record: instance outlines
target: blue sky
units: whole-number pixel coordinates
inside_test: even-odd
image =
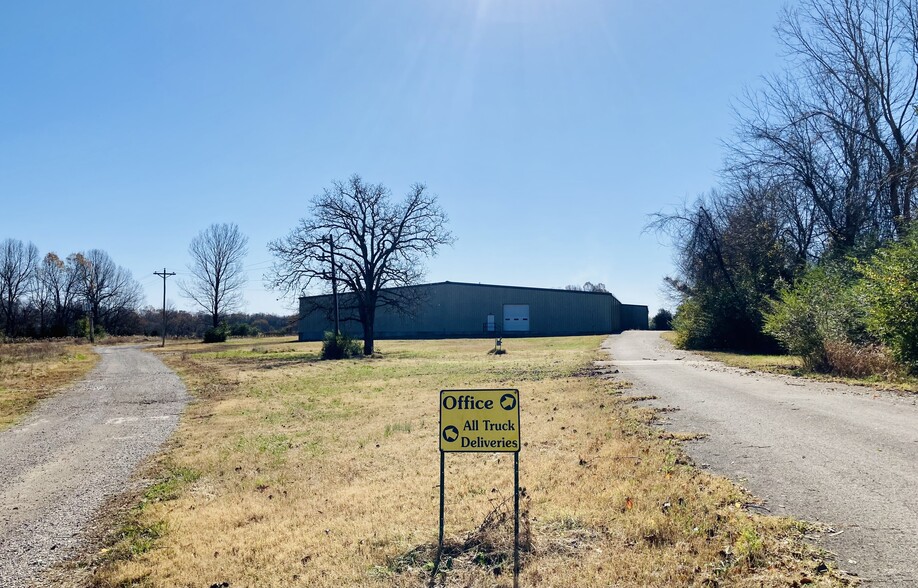
[[[458,241],[428,263],[427,279],[549,287],[602,281],[624,302],[668,306],[660,284],[673,265],[668,243],[642,231],[650,214],[713,188],[734,121],[732,106],[745,88],[785,66],[773,29],[783,2],[720,0],[340,0],[317,2],[156,2],[3,2],[0,10],[0,235],[34,242],[43,253],[103,248],[144,285],[151,305],[161,304],[162,281],[151,273],[164,268],[186,274],[188,243],[213,222],[235,222],[250,239],[246,311],[283,312],[292,304],[265,290],[261,279],[270,262],[266,242],[286,234],[307,211],[308,200],[333,181],[357,173],[372,182],[384,182],[398,198],[416,181],[438,196]],[[192,308],[170,281],[169,300],[179,308]]]

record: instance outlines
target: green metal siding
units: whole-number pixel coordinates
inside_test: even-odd
[[[639,305],[621,304],[621,330],[647,330],[649,327],[649,310],[647,306]]]
[[[413,287],[422,292],[422,301],[413,317],[400,315],[386,308],[378,308],[375,324],[375,334],[378,339],[412,338],[488,337],[499,334],[503,336],[556,336],[615,333],[623,329],[622,304],[611,294],[546,289],[444,282]],[[309,311],[316,306],[330,308],[331,296],[301,298],[300,340],[316,340],[332,328],[329,311]],[[529,306],[529,332],[503,332],[503,308],[504,304],[524,304]],[[362,337],[362,327],[356,322],[343,323],[343,331],[355,337]],[[494,314],[496,332],[488,333],[485,328],[488,314]],[[340,297],[342,308],[348,307],[348,295]]]

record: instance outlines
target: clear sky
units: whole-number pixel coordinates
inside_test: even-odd
[[[162,280],[151,273],[164,268],[187,274],[189,240],[213,222],[236,222],[250,240],[245,311],[287,312],[292,302],[264,289],[262,277],[270,262],[266,242],[286,234],[307,211],[308,200],[332,182],[358,172],[367,181],[385,183],[399,198],[413,182],[425,182],[447,213],[457,242],[427,264],[427,279],[548,287],[601,281],[625,303],[668,305],[660,284],[672,266],[669,244],[642,232],[650,214],[713,188],[734,120],[731,107],[744,89],[784,66],[773,29],[783,2],[775,0],[499,0],[157,1],[112,2],[1,2],[0,15],[0,235],[34,242],[44,254],[102,248],[144,285],[151,305],[161,304]],[[168,298],[179,308],[193,308],[179,294],[173,277]]]

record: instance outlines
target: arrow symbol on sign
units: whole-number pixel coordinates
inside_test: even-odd
[[[510,394],[504,394],[500,400],[500,404],[503,409],[508,410],[513,410],[516,406],[516,399],[514,395]]]
[[[453,442],[457,440],[459,436],[459,432],[457,427],[450,425],[443,429],[442,435],[445,441],[449,442]]]

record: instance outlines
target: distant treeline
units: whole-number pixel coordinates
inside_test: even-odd
[[[0,240],[0,333],[7,338],[87,337],[93,324],[95,334],[162,336],[162,309],[142,305],[144,291],[128,270],[117,265],[104,250],[93,250],[75,253],[63,258],[53,251],[41,256],[35,245],[14,239]],[[253,336],[259,334],[286,334],[295,332],[295,316],[279,316],[261,313],[252,314],[234,313],[220,316],[230,336]],[[166,309],[167,335],[179,337],[202,337],[212,323],[212,314]]]
[[[262,313],[247,314],[243,313],[226,314],[225,321],[229,336],[246,337],[265,335],[271,336],[296,334],[297,329],[297,315],[284,316]],[[211,328],[211,316],[207,313],[172,310],[166,309],[166,328],[168,337],[202,337],[207,330]],[[148,306],[138,313],[137,334],[152,336],[162,336],[162,311]]]

